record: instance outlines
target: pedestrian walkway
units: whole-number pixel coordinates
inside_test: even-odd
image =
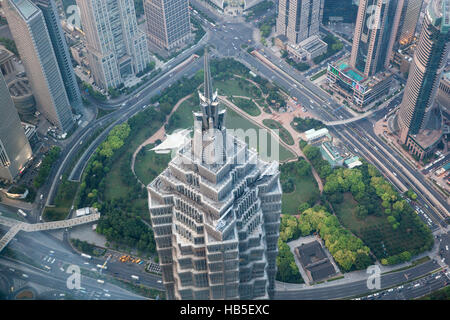
[[[0,239],[0,253],[6,246],[14,237],[19,231],[31,232],[40,231],[54,230],[63,228],[67,228],[96,221],[100,219],[100,213],[94,213],[94,214],[67,220],[52,222],[32,224],[21,222],[3,217],[0,217],[0,224],[6,225],[10,227],[9,231]]]

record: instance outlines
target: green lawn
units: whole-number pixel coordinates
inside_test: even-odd
[[[43,219],[46,221],[55,221],[64,220],[67,216],[70,211],[72,205],[79,186],[78,182],[67,181],[67,177],[63,177],[63,181],[59,186],[55,196],[54,203],[55,207],[49,207],[45,208],[43,215]]]
[[[104,196],[106,200],[110,200],[120,198],[127,193],[133,192],[131,187],[123,183],[120,173],[122,166],[130,166],[131,156],[141,143],[151,136],[155,132],[161,127],[161,123],[157,122],[151,122],[148,126],[143,128],[136,133],[127,148],[123,153],[111,167],[109,172],[105,178],[105,183],[108,187],[106,188]],[[139,199],[134,203],[135,207],[145,210],[146,204],[146,199]]]
[[[146,185],[152,181],[159,174],[166,168],[168,164],[171,159],[171,154],[158,154],[151,150],[154,146],[153,144],[145,147],[137,154],[135,164],[135,172],[141,181]]]
[[[319,196],[319,190],[316,182],[312,174],[306,177],[295,177],[295,188],[294,192],[290,193],[283,193],[282,198],[282,214],[298,214],[298,208],[301,203],[306,202],[310,199]]]
[[[101,109],[103,108],[98,108],[98,112],[96,120],[97,119],[99,119],[112,112],[116,110],[109,109],[111,110]]]
[[[248,114],[252,116],[258,116],[262,113],[261,112],[260,110],[252,100],[243,98],[238,98],[234,97],[233,96],[232,101],[235,105]]]
[[[173,133],[175,129],[184,129],[193,127],[193,111],[200,111],[200,108],[198,104],[194,103],[194,98],[190,98],[183,102],[178,108],[172,115],[166,128],[167,133],[169,134]]]
[[[257,148],[258,152],[260,152],[259,147],[260,143],[259,142],[259,130],[262,130],[267,133],[267,146],[268,152],[265,154],[260,153],[260,155],[263,160],[275,160],[284,161],[295,158],[294,154],[278,143],[278,139],[273,138],[267,130],[263,129],[240,115],[229,108],[227,108],[226,121],[226,127],[229,129],[241,129],[245,131],[249,129],[255,130],[257,134]],[[271,147],[273,143],[274,147],[276,144],[279,148],[279,159],[277,159],[276,155],[271,156]]]
[[[234,96],[246,96],[255,99],[260,99],[262,94],[260,89],[253,84],[244,79],[236,78],[232,78],[224,81],[214,81],[213,86],[218,89],[219,95]]]
[[[265,125],[270,128],[275,130],[279,129],[279,135],[282,140],[289,145],[294,145],[294,140],[292,136],[287,129],[286,129],[277,121],[270,119],[264,119],[263,121],[264,125]]]
[[[368,215],[364,220],[359,219],[356,215],[356,209],[358,204],[350,193],[345,193],[342,203],[333,205],[333,207],[337,216],[343,225],[355,234],[359,234],[361,230],[368,227],[372,227],[380,225],[385,221],[384,217],[380,216]]]

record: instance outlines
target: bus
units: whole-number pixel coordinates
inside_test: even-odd
[[[27,215],[22,209],[18,209],[18,213],[25,217],[27,217]]]
[[[82,253],[81,256],[87,258],[87,259],[91,259],[92,257],[89,255]]]

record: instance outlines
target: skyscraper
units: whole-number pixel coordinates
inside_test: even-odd
[[[144,8],[147,24],[147,34],[149,42],[156,47],[169,51],[173,49],[182,46],[191,36],[190,25],[189,0],[144,0]]]
[[[139,30],[136,20],[134,4],[134,0],[77,0],[80,11],[82,26],[85,33],[87,51],[89,64],[94,80],[98,86],[106,90],[110,88],[115,88],[122,84],[126,78],[142,71],[147,67],[150,60],[145,34]]]
[[[411,64],[402,102],[397,116],[399,129],[400,142],[407,145],[411,152],[421,158],[427,154],[440,139],[442,135],[441,127],[441,113],[435,99],[437,94],[438,86],[446,64],[450,47],[450,0],[432,0],[427,7],[424,21],[418,44]]]
[[[51,123],[63,131],[67,131],[73,126],[74,122],[68,98],[51,40],[42,11],[31,0],[8,0],[4,9],[8,24],[14,39],[29,80],[30,85],[36,98],[37,108]]]
[[[321,17],[323,14],[323,4],[322,0],[279,0],[278,7],[278,14],[276,24],[276,32],[287,37],[289,42],[296,44],[314,35],[319,35],[319,29]]]
[[[73,67],[64,34],[62,30],[56,7],[54,0],[32,0],[42,12],[44,17],[52,45],[58,64],[69,101],[72,107],[78,111],[80,111],[83,105],[79,89],[74,72]]]
[[[25,135],[25,131],[21,124],[17,111],[12,101],[2,73],[0,71],[0,112],[1,116],[0,121],[0,179],[12,181],[20,172],[32,155],[32,151],[29,143]]]
[[[399,3],[402,9],[401,10],[398,29],[396,40],[398,43],[403,45],[409,43],[413,40],[418,21],[423,3],[423,0],[400,0]]]
[[[281,206],[281,188],[279,177],[278,162],[263,162],[256,152],[248,148],[247,144],[229,133],[225,127],[225,110],[219,110],[217,92],[213,92],[207,54],[205,53],[205,73],[204,92],[199,94],[202,112],[194,112],[194,137],[179,148],[176,155],[162,173],[148,185],[150,216],[168,299],[248,299],[273,297]]]
[[[352,67],[360,71],[366,76],[371,76],[385,69],[388,65],[391,57],[392,47],[397,34],[398,23],[395,19],[397,11],[401,9],[399,6],[399,0],[360,0],[357,19],[355,29],[350,63]]]

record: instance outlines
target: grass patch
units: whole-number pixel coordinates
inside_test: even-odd
[[[115,111],[116,110],[106,109],[98,108],[97,118],[95,119],[99,119]]]
[[[294,145],[294,140],[292,136],[287,129],[282,126],[279,122],[271,119],[263,119],[263,124],[270,128],[275,130],[279,129],[279,135],[282,140],[289,145]]]
[[[344,193],[343,197],[344,197],[343,201],[339,204],[334,204],[333,207],[337,216],[343,225],[354,233],[359,235],[363,229],[368,228],[372,228],[377,227],[382,225],[385,219],[381,216],[369,215],[362,220],[358,218],[356,214],[357,210],[357,202],[350,193]]]
[[[267,132],[267,152],[261,152],[260,157],[264,160],[275,160],[284,161],[295,158],[295,155],[290,151],[278,143],[278,139],[276,139],[268,132],[240,115],[231,109],[227,107],[226,124],[225,124],[228,129],[241,129],[245,131],[249,129],[254,129],[257,133],[261,129]],[[279,159],[273,159],[277,156],[272,154],[272,145],[274,146],[278,145]],[[261,144],[259,134],[257,140],[257,151],[260,152],[259,148]],[[247,138],[246,140],[247,144],[249,142]]]
[[[154,146],[154,144],[151,144],[140,150],[136,157],[135,162],[135,173],[139,178],[145,185],[149,184],[152,180],[166,168],[171,158],[171,154],[158,154],[151,150]]]
[[[257,99],[261,98],[262,94],[261,90],[253,84],[247,80],[240,78],[235,77],[226,80],[218,81],[214,81],[213,86],[218,89],[218,93],[221,95],[232,96],[245,96],[250,98]]]
[[[200,107],[196,101],[197,100],[192,97],[183,102],[178,108],[171,116],[166,127],[166,133],[171,134],[177,129],[181,129],[192,128],[194,120],[193,117],[193,111],[200,111]]]
[[[255,117],[260,115],[261,113],[260,109],[259,109],[253,101],[249,99],[233,97],[231,100],[237,106],[242,110],[248,114]]]
[[[298,214],[300,204],[307,202],[312,206],[319,199],[320,195],[317,183],[312,174],[311,167],[305,168],[307,174],[300,174],[298,170],[296,169],[298,162],[290,162],[280,166],[281,174],[281,182],[283,186],[287,180],[292,180],[294,185],[294,190],[289,193],[283,191],[282,198],[282,214]]]
[[[156,123],[150,122],[148,126],[144,127],[136,133],[130,141],[128,147],[117,160],[112,165],[108,174],[105,178],[105,185],[109,186],[107,187],[104,194],[105,200],[112,200],[121,198],[125,194],[133,192],[133,187],[124,183],[121,177],[121,170],[122,166],[130,166],[131,164],[130,160],[133,152],[137,149],[139,145],[160,128],[161,123],[157,122]],[[139,199],[134,202],[134,208],[144,211],[148,209],[146,207],[147,199]]]
[[[80,251],[86,254],[98,257],[102,256],[106,253],[106,249],[100,248],[85,241],[84,241],[77,239],[70,239],[70,241],[74,247],[78,249]]]

